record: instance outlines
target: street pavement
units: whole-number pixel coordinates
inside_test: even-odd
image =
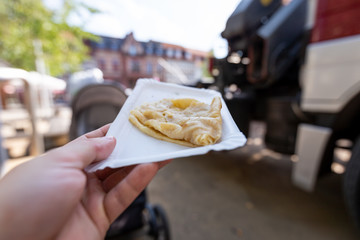
[[[170,222],[172,239],[177,240],[216,240],[220,239],[231,240],[241,239],[252,240],[277,240],[281,239],[292,240],[317,240],[360,239],[360,235],[353,226],[346,212],[342,196],[342,175],[333,173],[320,179],[314,192],[312,193],[305,192],[292,185],[291,180],[292,157],[275,153],[264,148],[260,134],[250,136],[248,146],[232,151],[214,152],[201,156],[176,159],[159,172],[148,188],[149,202],[153,204],[160,204],[166,211]]]
[[[147,188],[148,200],[149,204],[160,204],[165,210],[169,219],[171,235],[173,240],[280,240],[351,240],[360,239],[360,234],[353,226],[346,212],[342,195],[342,175],[333,173],[320,179],[313,193],[304,192],[291,184],[291,170],[295,158],[273,152],[265,148],[263,142],[264,127],[256,122],[251,127],[247,145],[242,148],[231,151],[213,152],[200,156],[176,159],[161,170]],[[5,171],[28,159],[9,160],[5,165]]]

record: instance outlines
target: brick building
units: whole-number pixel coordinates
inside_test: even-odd
[[[89,42],[92,59],[90,65],[100,68],[103,71],[104,79],[117,81],[128,87],[133,87],[138,78],[154,78],[161,81],[179,83],[187,85],[195,84],[202,76],[202,67],[207,57],[207,53],[202,51],[188,49],[178,45],[164,43],[152,41],[145,42],[137,41],[132,32],[124,37],[123,39],[100,36],[100,40],[96,42]]]

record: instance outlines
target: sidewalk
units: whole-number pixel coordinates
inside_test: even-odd
[[[274,240],[284,239],[291,240],[336,240],[341,239],[352,240],[359,239],[359,235],[348,216],[344,205],[342,193],[342,175],[333,173],[326,177],[321,178],[314,193],[307,193],[293,186],[291,182],[291,171],[292,165],[291,156],[281,155],[266,149],[261,138],[264,129],[257,128],[254,135],[249,138],[247,146],[233,151],[211,152],[202,156],[174,159],[171,163],[161,170],[147,188],[149,204],[160,204],[165,210],[168,216],[173,240],[216,240],[220,239],[233,240],[245,239],[250,240],[257,240],[261,239]],[[4,172],[23,162],[27,161],[32,158],[11,159],[6,162]]]
[[[162,205],[168,214],[173,240],[216,240],[220,239],[233,240],[243,239],[250,240],[277,240],[281,239],[292,240],[336,240],[340,239],[353,240],[360,238],[346,212],[342,194],[342,176],[335,173],[320,179],[314,193],[307,193],[293,186],[291,182],[291,171],[292,165],[291,156],[281,155],[264,148],[262,141],[259,136],[250,138],[246,147],[234,151],[214,152],[201,156],[176,159],[159,172],[148,188],[149,203]]]

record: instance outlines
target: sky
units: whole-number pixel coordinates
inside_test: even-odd
[[[151,40],[169,43],[179,45],[188,48],[206,51],[213,49],[217,51],[222,51],[226,47],[225,40],[220,37],[220,33],[224,30],[226,21],[241,0],[180,0],[176,1],[164,0],[77,0],[83,2],[102,11],[102,13],[90,16],[82,15],[81,20],[87,19],[87,23],[83,29],[94,34],[119,38],[123,38],[128,33],[133,32],[135,37],[138,41],[147,41]],[[62,1],[60,0],[43,0],[48,7],[56,9]],[[79,24],[79,16],[74,16],[69,20],[74,24]]]

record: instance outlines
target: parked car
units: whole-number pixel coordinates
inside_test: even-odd
[[[1,118],[1,133],[3,140],[3,144],[8,151],[10,157],[16,157],[24,155],[37,155],[42,153],[48,149],[65,143],[69,129],[71,118],[71,108],[65,104],[56,100],[61,94],[65,94],[66,82],[63,80],[35,72],[29,72],[21,69],[1,67],[0,72]]]

